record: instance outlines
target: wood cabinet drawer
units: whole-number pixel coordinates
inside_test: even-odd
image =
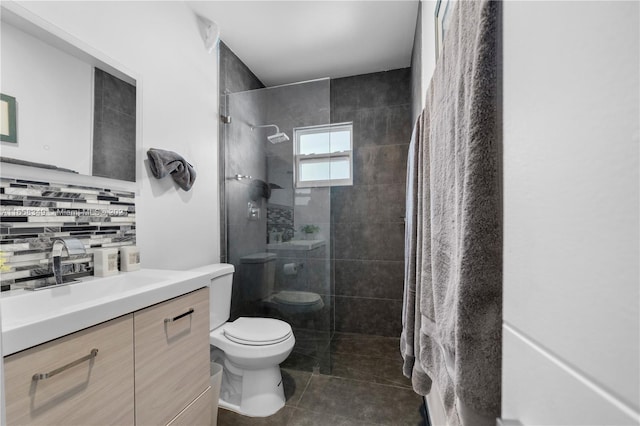
[[[212,410],[212,395],[211,386],[205,391],[182,412],[167,425],[169,426],[211,426]]]
[[[209,387],[209,288],[204,288],[134,313],[135,378],[136,422],[137,426],[156,425],[165,425],[169,422]]]
[[[19,425],[31,424],[36,425],[134,425],[134,357],[132,344],[133,334],[133,314],[124,316],[18,353],[5,358],[5,376],[7,423]],[[35,380],[33,375],[48,373],[51,377]],[[98,350],[94,357],[75,363],[82,358],[88,358],[93,348]]]

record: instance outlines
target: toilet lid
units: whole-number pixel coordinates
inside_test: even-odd
[[[278,302],[283,304],[298,305],[312,305],[317,303],[322,300],[319,295],[315,293],[310,292],[298,291],[280,291],[274,295],[274,299]]]
[[[274,344],[284,341],[291,336],[292,332],[290,325],[284,321],[268,318],[241,317],[236,320],[225,325],[224,330],[225,337],[234,342],[247,345],[258,346]]]

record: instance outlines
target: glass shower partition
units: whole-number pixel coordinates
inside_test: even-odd
[[[295,135],[299,129],[330,124],[330,80],[323,79],[301,83],[228,94],[224,100],[229,123],[224,124],[225,162],[224,204],[226,208],[227,261],[235,266],[232,302],[232,320],[241,316],[257,316],[277,318],[286,321],[292,326],[296,339],[294,350],[281,367],[329,374],[331,370],[330,345],[334,323],[331,283],[330,249],[331,245],[330,212],[330,186],[295,185],[298,163],[294,154]]]

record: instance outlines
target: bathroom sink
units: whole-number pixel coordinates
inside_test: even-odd
[[[25,290],[41,290],[51,286],[56,285],[55,277],[52,276],[47,278],[36,280],[29,287],[25,287]],[[62,279],[62,285],[80,282],[80,279],[70,278],[63,276]]]
[[[267,249],[294,250],[311,250],[322,246],[325,244],[325,240],[293,240],[279,243],[267,244]]]
[[[82,278],[79,282],[67,285],[50,287],[37,291],[13,290],[0,294],[0,310],[2,317],[2,349],[5,356],[36,345],[172,298],[180,296],[208,285],[208,275],[199,272],[146,269],[133,272],[121,273],[117,275],[103,278],[91,277]]]

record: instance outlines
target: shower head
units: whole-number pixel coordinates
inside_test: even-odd
[[[275,127],[276,131],[276,133],[267,137],[267,138],[272,144],[276,144],[288,141],[290,140],[286,133],[280,131],[279,127],[275,125],[270,124],[268,125],[262,125],[252,126],[252,131],[256,129],[256,128]]]
[[[267,136],[267,138],[272,144],[276,144],[284,142],[289,141],[289,137],[283,132],[279,132],[273,135]]]

